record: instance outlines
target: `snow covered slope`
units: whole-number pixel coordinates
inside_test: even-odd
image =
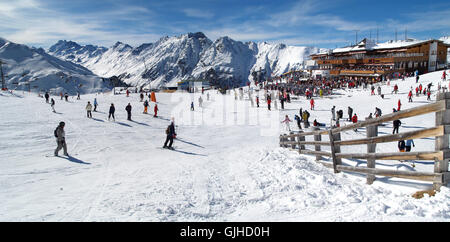
[[[286,104],[286,109],[268,111],[263,101],[260,108],[252,107],[247,99],[235,101],[234,94],[222,96],[213,91],[208,91],[210,98],[203,94],[203,108],[198,107],[199,94],[175,93],[157,93],[159,119],[144,113],[137,94],[125,95],[96,94],[82,95],[81,100],[71,99],[67,102],[56,99],[56,113],[51,112],[50,106],[41,98],[19,92],[0,92],[0,199],[0,221],[450,221],[450,189],[444,186],[436,196],[417,200],[411,197],[414,192],[429,188],[431,183],[378,176],[373,185],[367,185],[364,176],[344,172],[334,175],[333,170],[316,163],[315,157],[278,147],[279,134],[285,132],[280,123],[286,114],[292,119],[300,107],[309,111],[309,102],[303,97]],[[336,90],[336,94],[325,98],[316,98],[316,109],[310,111],[312,119],[328,124],[331,114],[330,109],[334,104],[337,110],[352,106],[361,120],[378,107],[388,114],[401,98],[403,110],[435,101],[435,92],[442,71],[421,75],[419,82],[424,85],[433,82],[432,101],[427,101],[426,96],[414,97],[412,103],[407,103],[407,93],[411,86],[416,87],[415,78],[390,82],[392,86],[381,86],[386,98],[370,95],[370,89]],[[60,121],[65,121],[68,150],[72,157],[68,159],[50,156],[56,146],[53,131]],[[414,168],[409,162],[389,161],[377,161],[376,168],[399,170],[434,171],[433,162],[417,161]],[[435,125],[434,113],[402,120],[401,133]],[[175,120],[177,137],[174,143],[176,151],[161,149],[166,136],[164,131],[173,116]],[[413,151],[434,150],[434,138],[416,139]],[[86,118],[85,105],[96,97],[99,103],[98,112],[93,112],[93,119]],[[365,132],[359,129],[342,132],[342,139],[365,137]],[[366,152],[367,146],[362,145],[341,147],[342,152]],[[377,151],[390,152],[398,149],[395,143],[377,144]],[[116,105],[116,122],[108,121],[107,115],[110,102]],[[124,108],[129,102],[133,107],[132,121],[127,121]],[[381,134],[392,133],[392,122],[378,128]],[[344,164],[366,166],[365,160],[343,160]],[[399,94],[391,94],[393,84],[399,84]],[[195,103],[195,112],[188,109],[192,99]],[[276,132],[271,135],[262,131],[273,128]],[[446,80],[443,85],[450,85]]]
[[[5,79],[9,89],[27,90],[30,88],[34,91],[46,91],[51,90],[56,93],[62,92],[75,93],[79,91],[83,93],[94,92],[100,91],[106,88],[110,89],[111,87],[99,77],[94,74],[89,70],[81,65],[75,64],[69,61],[65,61],[48,54],[42,49],[31,48],[25,45],[17,44],[0,38],[0,59],[4,62],[3,69],[6,76]]]
[[[266,70],[267,75],[278,75],[301,66],[304,59],[308,59],[310,54],[317,53],[320,49],[312,47],[287,46],[282,44],[274,44],[249,42],[245,43],[226,37],[222,37],[213,42],[202,33],[198,32],[171,37],[164,37],[154,43],[147,43],[135,48],[119,42],[109,49],[103,47],[81,46],[73,42],[60,41],[49,49],[50,54],[63,59],[78,62],[98,75],[103,77],[120,76],[129,84],[139,86],[143,85],[155,87],[162,86],[176,86],[176,82],[187,79],[196,78],[203,78],[212,72],[218,77],[220,82],[245,84],[251,77],[251,72],[262,68]]]

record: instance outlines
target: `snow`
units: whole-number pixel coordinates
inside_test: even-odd
[[[142,114],[143,108],[137,94],[126,95],[96,94],[81,95],[81,100],[71,97],[67,103],[54,96],[56,113],[52,113],[49,105],[36,94],[0,92],[0,107],[3,113],[0,119],[0,215],[1,221],[450,221],[450,189],[444,186],[435,196],[416,199],[410,196],[417,191],[430,188],[431,183],[378,176],[373,185],[366,185],[364,176],[353,173],[334,174],[332,170],[314,162],[315,158],[279,147],[279,134],[285,132],[280,124],[286,114],[292,117],[302,107],[309,110],[309,102],[302,97],[287,104],[285,110],[269,112],[261,100],[261,108],[252,107],[247,100],[235,100],[233,91],[225,97],[210,90],[210,101],[203,95],[203,109],[197,106],[199,94],[175,93],[156,93],[160,118],[152,118],[153,102],[149,114]],[[345,110],[350,104],[361,120],[378,106],[388,114],[401,98],[403,110],[428,103],[425,96],[415,97],[413,103],[407,103],[407,91],[416,85],[413,77],[405,81],[392,81],[390,87],[381,86],[386,98],[371,96],[369,90],[342,90],[328,98],[316,98],[316,110],[311,111],[311,118],[329,124],[331,106]],[[51,156],[56,144],[53,131],[60,121],[65,121],[68,151],[74,158],[68,159]],[[433,162],[418,161],[414,169],[410,164],[396,161],[377,161],[377,168],[433,171]],[[400,132],[434,126],[434,114],[404,119]],[[164,130],[174,117],[178,139],[174,140],[175,152],[161,148],[165,139]],[[432,81],[434,91],[443,73],[439,71],[421,76],[419,82],[425,85]],[[413,151],[434,150],[434,139],[418,139]],[[93,119],[86,118],[85,107],[87,101],[93,101],[94,97],[99,101],[99,112],[93,112]],[[110,102],[116,105],[116,122],[107,121],[107,113]],[[365,137],[365,131],[347,131],[342,135],[343,139]],[[377,151],[396,151],[396,143],[377,145]],[[366,146],[342,147],[342,152],[366,152]],[[133,121],[126,121],[125,107],[129,102],[133,107]],[[381,133],[392,133],[392,124],[378,128]],[[344,160],[346,164],[365,166],[365,161]],[[400,94],[390,94],[395,82],[399,85]],[[188,111],[191,100],[195,102],[195,111]]]
[[[85,93],[95,92],[111,88],[109,84],[103,82],[99,76],[94,75],[91,71],[80,65],[68,61],[64,61],[48,54],[42,49],[31,48],[25,45],[17,44],[0,38],[0,59],[6,64],[2,65],[7,87],[11,89],[24,90],[31,88],[35,91],[40,91],[57,90],[74,94],[78,92]]]

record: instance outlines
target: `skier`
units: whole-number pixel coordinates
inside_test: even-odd
[[[157,104],[155,102],[154,113],[154,117],[157,117],[157,113],[159,109],[158,108]]]
[[[357,123],[358,121],[358,119],[356,114],[356,112],[352,118],[352,123]]]
[[[201,96],[200,96],[198,100],[199,102],[199,107],[202,107],[202,104],[203,100]]]
[[[77,92],[77,100],[80,100],[80,94],[81,93]]]
[[[380,110],[377,106],[375,109],[375,117],[379,117],[382,115],[381,108]]]
[[[54,156],[58,156],[58,152],[62,149],[64,149],[64,155],[69,156],[67,150],[67,146],[65,140],[65,132],[64,130],[65,124],[64,122],[60,122],[58,127],[55,129],[54,134],[57,140],[57,147],[54,152]]]
[[[406,147],[405,145],[406,151],[406,152],[410,152],[411,150],[411,144],[414,148],[415,146],[414,141],[412,139],[408,139],[406,142]]]
[[[381,96],[381,86],[378,86],[377,91],[379,96],[380,94]]]
[[[393,130],[392,134],[394,134],[396,132],[398,135],[400,124],[401,126],[401,121],[397,119],[398,120],[394,120],[393,123]]]
[[[337,113],[337,120],[344,118],[343,117],[343,110],[338,110]]]
[[[114,122],[115,120],[115,115],[114,117],[115,108],[113,103],[112,102],[109,110],[109,114],[108,119],[109,121],[112,115]]]
[[[129,97],[129,90],[127,88],[126,92],[126,96]]]
[[[398,103],[398,107],[397,111],[400,111],[401,107],[401,102],[399,98]]]
[[[295,115],[295,119],[297,123],[299,130],[303,129],[301,127],[301,118],[297,115]]]
[[[256,102],[258,109],[259,107],[259,96],[256,96]]]
[[[444,69],[442,76],[442,80],[445,81],[446,81],[446,72]]]
[[[49,94],[47,91],[45,94],[46,103],[49,103]]]
[[[292,122],[289,118],[287,114],[285,117],[285,120],[280,123],[285,123],[285,126],[287,131],[291,131],[289,123]]]
[[[60,96],[61,100],[63,100],[63,96],[62,92],[60,92]]]
[[[348,108],[348,118],[349,116],[348,121],[352,121],[352,118],[353,110],[349,105]]]
[[[399,142],[398,140],[398,147],[400,152],[405,152],[405,145],[406,147],[405,142],[404,140],[400,140]]]
[[[144,105],[143,103],[144,109],[143,113],[146,114],[147,114],[149,104],[147,99],[146,101],[145,99]]]
[[[132,107],[130,103],[129,102],[125,109],[127,112],[127,120],[131,121],[131,113]]]
[[[98,99],[94,98],[94,110],[92,111],[97,112],[97,109],[96,111],[98,104],[97,100]]]
[[[431,101],[431,92],[429,88],[427,91],[427,100]]]
[[[191,102],[191,111],[194,111],[194,102]]]
[[[144,94],[142,93],[140,93],[140,102],[143,102],[144,96]]]
[[[306,109],[303,113],[303,116],[302,116],[304,123],[305,128],[311,127],[310,126],[309,119],[310,115],[308,111]]]
[[[281,96],[280,99],[281,107],[284,111],[284,104],[285,100],[284,97]]]
[[[174,148],[172,147],[174,136],[176,136],[175,129],[173,121],[172,121],[170,125],[167,127],[166,132],[166,140],[164,144],[163,148],[167,148],[173,150]],[[169,144],[167,147],[167,143],[169,142]]]
[[[55,102],[53,98],[51,98],[51,106],[53,110],[53,112],[56,112],[54,108],[55,104]]]
[[[311,110],[315,110],[314,109],[315,102],[313,98],[311,98],[310,102]]]
[[[412,99],[412,91],[410,91],[408,95],[408,102],[413,102]]]
[[[333,106],[331,110],[332,114],[332,120],[337,120],[335,119],[336,117],[335,110],[335,106]]]
[[[371,85],[371,95],[375,95],[375,89],[374,85]]]
[[[92,118],[92,106],[90,102],[88,101],[87,105],[86,106],[87,116],[88,118]]]
[[[66,92],[64,96],[66,101],[67,103],[68,101],[68,94]]]
[[[269,97],[267,99],[268,109],[270,112],[271,108],[271,98]]]

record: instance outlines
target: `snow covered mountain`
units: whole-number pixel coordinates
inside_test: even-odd
[[[308,59],[310,54],[317,53],[322,49],[310,47],[287,46],[283,44],[274,44],[236,41],[228,37],[222,37],[213,42],[202,33],[189,33],[173,37],[164,37],[154,43],[147,43],[135,48],[123,43],[118,42],[110,48],[100,47],[90,45],[81,46],[71,41],[60,41],[48,50],[50,54],[62,59],[76,62],[89,69],[96,74],[104,77],[119,76],[130,85],[151,87],[170,86],[176,86],[177,82],[183,80],[205,78],[212,75],[222,84],[243,84],[251,79],[251,72],[262,69],[266,71],[266,75],[278,75],[290,70],[298,68],[302,65],[304,59]]]
[[[14,43],[4,39],[0,38],[0,58],[4,64],[2,66],[5,77],[6,84],[9,89],[40,91],[50,91],[54,93],[65,92],[72,94],[77,92],[86,93],[99,91],[111,88],[109,81],[104,81],[99,77],[86,68],[82,66],[69,61],[62,60],[46,53],[44,49],[31,48],[25,45]]]

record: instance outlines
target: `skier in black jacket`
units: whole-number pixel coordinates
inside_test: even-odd
[[[109,115],[108,119],[109,121],[112,115],[114,122],[115,120],[115,115],[114,117],[115,108],[113,103],[112,102],[109,110]]]
[[[175,130],[174,124],[172,121],[171,124],[167,127],[166,132],[167,135],[166,140],[163,147],[164,148],[172,149],[173,151],[173,147],[172,147],[174,136],[176,135]],[[167,143],[169,142],[169,144],[167,147]]]
[[[393,128],[394,126],[393,131],[392,135],[393,134],[396,132],[398,135],[399,130],[399,126],[401,125],[401,121],[399,120],[394,120],[393,123]]]
[[[132,107],[130,103],[129,102],[125,109],[127,112],[127,118],[130,122],[131,120],[131,113]]]

